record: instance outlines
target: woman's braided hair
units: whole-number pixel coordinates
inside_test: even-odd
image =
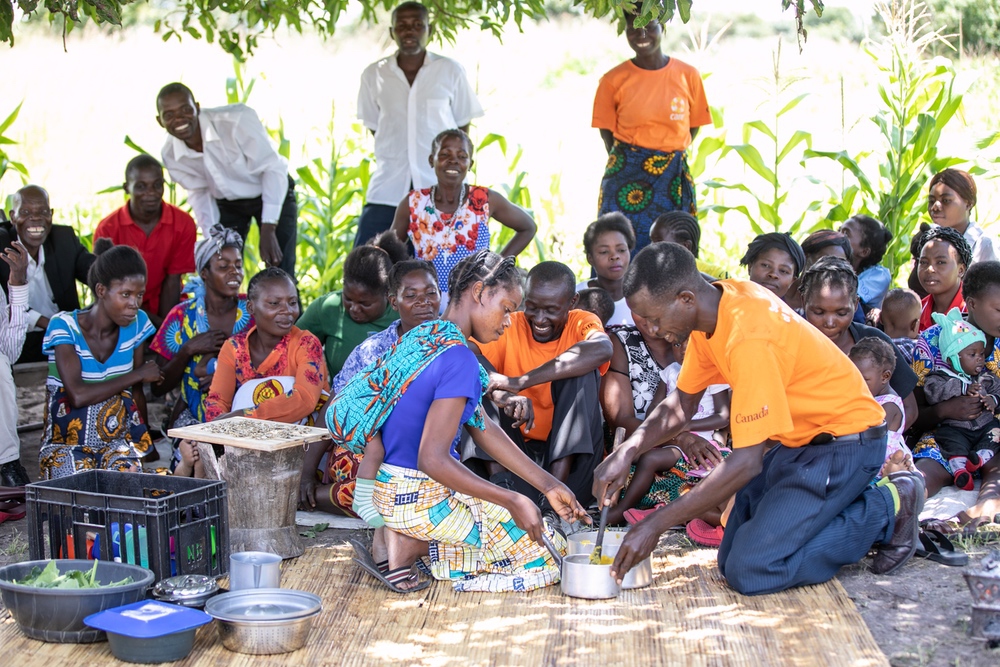
[[[823,256],[803,273],[800,280],[799,289],[803,302],[807,302],[813,290],[825,287],[838,287],[847,291],[852,300],[856,299],[858,288],[858,278],[850,262],[842,258],[833,256]]]
[[[483,250],[467,257],[456,265],[449,276],[448,285],[449,299],[456,303],[460,300],[465,292],[477,282],[482,282],[485,288],[501,285],[510,288],[523,285],[521,275],[517,268],[513,257],[504,257],[494,252],[487,250]]]
[[[949,243],[955,249],[958,256],[958,260],[964,267],[968,268],[972,263],[972,250],[965,238],[957,231],[951,228],[939,226],[935,226],[921,233],[917,245],[917,252],[915,256],[919,258],[923,248],[927,243],[933,240],[939,240]]]

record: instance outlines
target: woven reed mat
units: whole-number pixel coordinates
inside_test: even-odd
[[[644,589],[625,591],[613,601],[587,601],[563,597],[557,585],[526,594],[455,593],[447,583],[437,582],[423,592],[402,596],[387,590],[350,561],[350,547],[310,548],[303,556],[284,564],[282,586],[316,592],[323,600],[323,613],[315,620],[306,647],[291,654],[252,657],[224,649],[212,624],[201,629],[189,658],[174,664],[186,667],[282,665],[426,665],[437,667],[476,665],[503,666],[661,664],[720,666],[839,665],[866,666],[889,665],[853,604],[838,581],[767,596],[743,597],[726,587],[715,564],[715,550],[699,550],[654,561],[655,584]],[[1,663],[26,667],[125,665],[112,658],[107,643],[87,645],[50,644],[24,638],[6,612],[0,628],[0,655],[14,657]]]

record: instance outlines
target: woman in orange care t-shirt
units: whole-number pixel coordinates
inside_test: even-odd
[[[626,13],[626,38],[636,57],[613,68],[601,78],[595,97],[592,126],[599,129],[609,155],[599,198],[599,215],[618,210],[630,219],[637,233],[633,255],[650,243],[649,230],[658,216],[669,211],[682,210],[696,215],[694,184],[688,170],[685,154],[700,126],[710,123],[711,117],[700,74],[695,68],[662,52],[660,47],[662,27],[655,19],[640,28],[636,26],[637,16]]]

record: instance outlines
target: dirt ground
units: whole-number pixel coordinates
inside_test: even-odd
[[[962,576],[962,568],[948,567],[916,558],[894,576],[875,576],[866,570],[867,562],[843,568],[838,577],[857,607],[879,645],[894,667],[938,666],[967,667],[993,667],[1000,664],[1000,648],[988,648],[985,643],[969,637],[972,598]],[[0,523],[0,565],[29,560],[25,520]],[[44,399],[43,377],[18,378],[25,386],[18,388],[19,424],[33,424],[42,421]],[[21,460],[33,480],[38,478],[38,448],[42,431],[38,429],[21,434]],[[992,532],[959,541],[973,561],[980,559],[991,549],[1000,548],[1000,532]],[[359,536],[366,531],[328,530],[306,539],[307,546],[325,546],[341,543],[351,536]],[[683,533],[669,533],[661,541],[658,551],[669,554],[696,548]],[[151,404],[151,421],[156,425],[163,405]]]

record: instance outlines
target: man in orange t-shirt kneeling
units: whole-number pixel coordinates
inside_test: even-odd
[[[653,550],[662,533],[736,497],[718,554],[719,569],[733,588],[750,596],[831,580],[841,566],[859,561],[875,543],[879,546],[871,568],[885,575],[901,567],[915,552],[919,533],[919,514],[924,502],[924,483],[920,473],[896,472],[871,485],[886,456],[886,433],[883,411],[870,394],[858,369],[825,336],[809,325],[770,292],[750,282],[729,280],[708,284],[697,271],[694,257],[680,245],[660,242],[640,251],[627,271],[624,284],[625,299],[635,315],[646,320],[654,334],[674,343],[690,340],[676,389],[595,472],[594,493],[597,498],[616,498],[637,456],[683,431],[708,384],[728,384],[732,387],[731,428],[734,452],[690,492],[632,527],[611,569],[618,579]]]
[[[544,468],[569,487],[585,507],[589,502],[594,471],[603,454],[603,432],[599,399],[600,376],[607,371],[613,351],[612,344],[597,316],[574,308],[577,300],[575,275],[566,264],[550,261],[538,264],[528,274],[523,311],[511,314],[511,325],[497,341],[479,345],[480,354],[495,372],[491,374],[491,398],[505,404],[504,396],[516,395],[530,400],[531,412],[513,424],[503,418],[498,418],[508,435]],[[494,483],[502,483],[504,469],[470,442],[463,441],[462,462],[481,461]],[[514,483],[516,490],[531,493],[528,489]]]

